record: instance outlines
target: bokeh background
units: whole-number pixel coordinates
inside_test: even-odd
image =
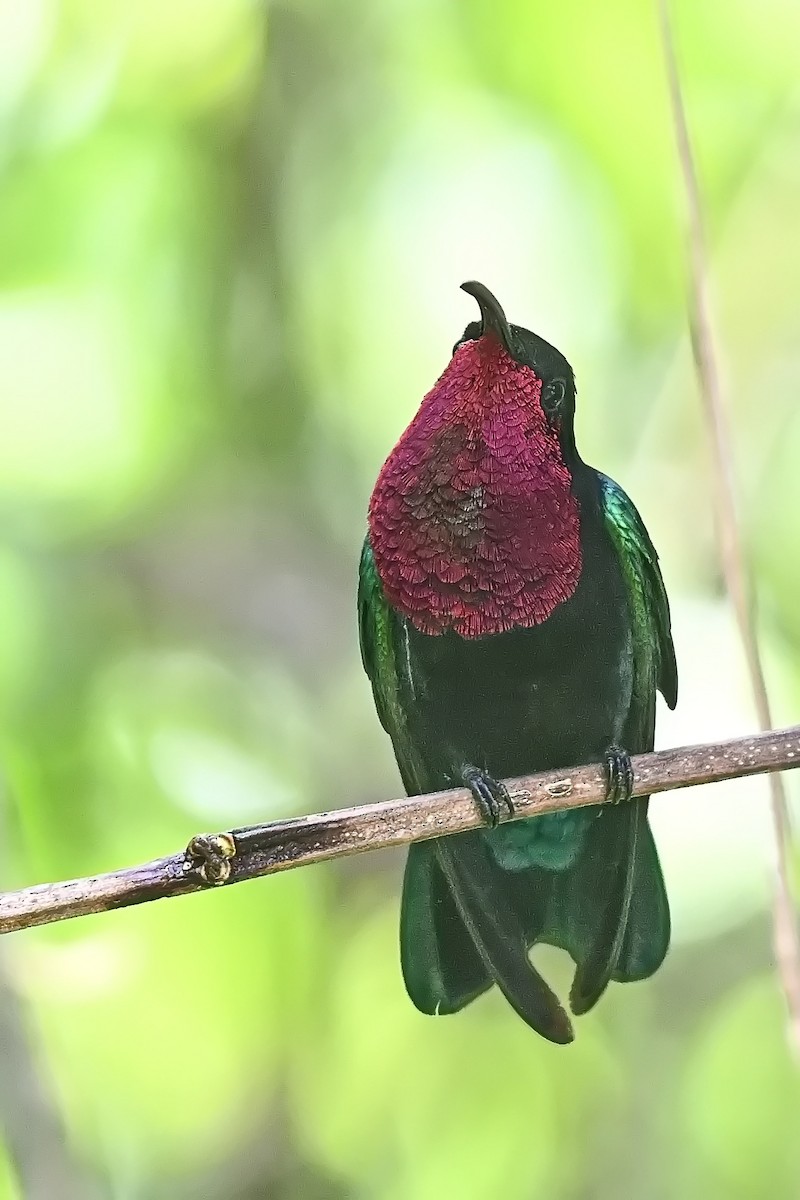
[[[673,605],[682,690],[677,714],[660,713],[659,745],[744,733],[755,725],[714,546],[704,432],[685,337],[682,203],[654,11],[642,0],[284,0],[0,0],[0,731],[3,888],[94,872],[175,850],[195,832],[396,795],[400,784],[359,663],[354,616],[355,575],[369,491],[381,463],[475,311],[457,284],[477,276],[498,293],[510,316],[562,347],[578,372],[580,447],[634,494],[659,548]],[[404,997],[396,947],[402,854],[381,853],[207,894],[17,934],[0,945],[0,1199],[299,1200],[561,1200],[779,1200],[800,1194],[800,1087],[786,1047],[783,1002],[773,973],[768,912],[772,853],[763,780],[655,801],[655,823],[674,907],[674,950],[654,981],[611,991],[566,1051],[535,1039],[495,995],[448,1020],[421,1017]],[[780,0],[679,0],[674,17],[713,250],[714,287],[746,537],[758,585],[761,632],[779,721],[800,714],[800,95],[797,68],[800,10]],[[553,951],[547,966],[564,989],[569,965]]]

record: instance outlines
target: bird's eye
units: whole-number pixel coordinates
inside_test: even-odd
[[[544,388],[542,394],[542,404],[546,413],[550,416],[554,416],[558,414],[566,394],[566,388],[565,381],[561,379],[555,379],[547,383]]]

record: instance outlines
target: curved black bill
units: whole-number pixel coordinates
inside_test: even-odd
[[[482,335],[492,331],[507,351],[511,352],[512,344],[512,334],[504,312],[499,302],[486,286],[476,281],[469,281],[461,284],[461,290],[474,297],[479,304],[482,320]]]

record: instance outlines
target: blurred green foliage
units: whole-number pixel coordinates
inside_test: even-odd
[[[646,3],[524,0],[289,0],[266,7],[254,0],[0,0],[0,506],[0,752],[4,769],[2,886],[87,873],[170,851],[197,831],[396,794],[400,784],[359,666],[353,615],[355,571],[369,489],[383,458],[474,312],[456,287],[465,277],[486,279],[513,318],[558,343],[578,370],[582,451],[632,490],[659,546],[674,606],[682,695],[676,716],[661,715],[661,744],[743,732],[754,724],[714,552],[704,439],[685,341],[680,192],[654,14]],[[769,942],[769,828],[760,781],[654,803],[675,917],[675,949],[655,981],[612,991],[566,1052],[537,1041],[494,996],[442,1022],[419,1016],[402,992],[396,933],[401,856],[387,854],[15,936],[4,945],[1,1003],[23,1005],[30,1063],[0,1042],[0,1117],[23,1107],[29,1158],[48,1154],[19,1071],[35,1071],[54,1097],[74,1165],[111,1198],[361,1197],[378,1200],[562,1197],[566,1200],[788,1200],[800,1191],[800,1095],[787,1052]],[[800,113],[795,73],[800,16],[791,5],[680,1],[675,20],[707,205],[747,536],[758,577],[763,636],[780,718],[796,717],[800,700],[800,308],[799,303]],[[25,1157],[12,1135],[0,1152],[0,1198],[24,1196]],[[551,969],[565,986],[568,965],[554,952]]]

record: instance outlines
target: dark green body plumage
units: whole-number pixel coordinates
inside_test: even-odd
[[[635,753],[653,748],[657,688],[673,707],[678,689],[668,604],[653,545],[632,502],[619,486],[583,463],[574,448],[570,418],[556,426],[569,480],[570,501],[579,510],[580,574],[573,592],[540,622],[485,636],[463,637],[452,629],[421,631],[419,618],[389,602],[371,541],[378,526],[375,517],[361,556],[358,603],[361,651],[381,722],[390,735],[406,791],[417,794],[460,784],[464,767],[475,767],[495,779],[601,760],[610,744]],[[610,980],[645,979],[660,966],[669,944],[669,910],[644,798],[617,805],[568,811],[414,845],[408,855],[401,912],[401,959],[407,990],[417,1007],[427,1013],[456,1012],[495,982],[524,1019],[551,1041],[571,1040],[570,1024],[554,996],[529,960],[528,948],[540,941],[567,949],[578,966],[570,1000],[574,1012],[584,1012],[595,1003]],[[515,362],[527,362],[519,340],[511,344]],[[529,360],[547,384],[541,356]]]

